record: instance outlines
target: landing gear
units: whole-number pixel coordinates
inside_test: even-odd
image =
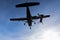
[[[30,28],[31,30],[31,25]]]
[[[33,22],[34,22],[35,25],[37,23],[33,21],[32,21]]]
[[[26,23],[25,21],[24,26]]]
[[[43,24],[44,23],[39,21],[38,24],[41,23]]]
[[[41,22],[42,24],[44,23],[42,22]]]
[[[38,24],[41,23],[43,24],[43,22],[39,21]]]
[[[24,25],[26,24],[25,22]]]

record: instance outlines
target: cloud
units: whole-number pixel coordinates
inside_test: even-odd
[[[48,29],[43,30],[43,32],[39,32],[41,31],[35,33],[35,34],[32,35],[27,37],[21,38],[23,40],[60,40],[60,31],[57,31],[56,28],[50,29],[52,28],[48,28]]]

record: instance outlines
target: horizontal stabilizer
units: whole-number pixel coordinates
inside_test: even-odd
[[[16,5],[16,7],[23,7],[32,6],[39,5],[39,2],[31,2],[27,3],[24,3]]]

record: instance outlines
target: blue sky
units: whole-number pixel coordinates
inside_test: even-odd
[[[20,22],[21,21],[17,22],[13,22],[8,19],[13,18],[18,18],[16,17],[20,18],[18,17],[22,18],[20,17],[26,17],[26,10],[25,9],[27,8],[16,8],[15,5],[20,3],[24,3],[26,1],[24,0],[0,0],[0,40],[58,40],[56,39],[60,40],[60,0],[27,0],[30,2],[40,2],[40,5],[31,7],[29,7],[31,12],[32,17],[33,16],[39,14],[37,13],[47,15],[51,15],[51,17],[49,18],[43,19],[43,24],[40,23],[39,25],[38,22],[40,20],[36,20],[37,24],[36,25],[34,24],[32,25],[32,29],[30,30],[28,25],[26,24],[24,27],[24,22],[26,21]]]

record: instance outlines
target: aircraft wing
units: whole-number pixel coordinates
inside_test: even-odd
[[[33,16],[32,19],[37,19],[41,18],[41,16]],[[46,18],[51,16],[49,15],[45,15],[47,16],[43,16],[42,18]]]
[[[27,18],[11,18],[10,21],[22,21],[27,20]]]
[[[32,19],[39,19],[39,17],[35,16],[33,16]]]
[[[43,16],[43,18],[46,18],[51,16],[49,15],[45,15],[47,16]]]

